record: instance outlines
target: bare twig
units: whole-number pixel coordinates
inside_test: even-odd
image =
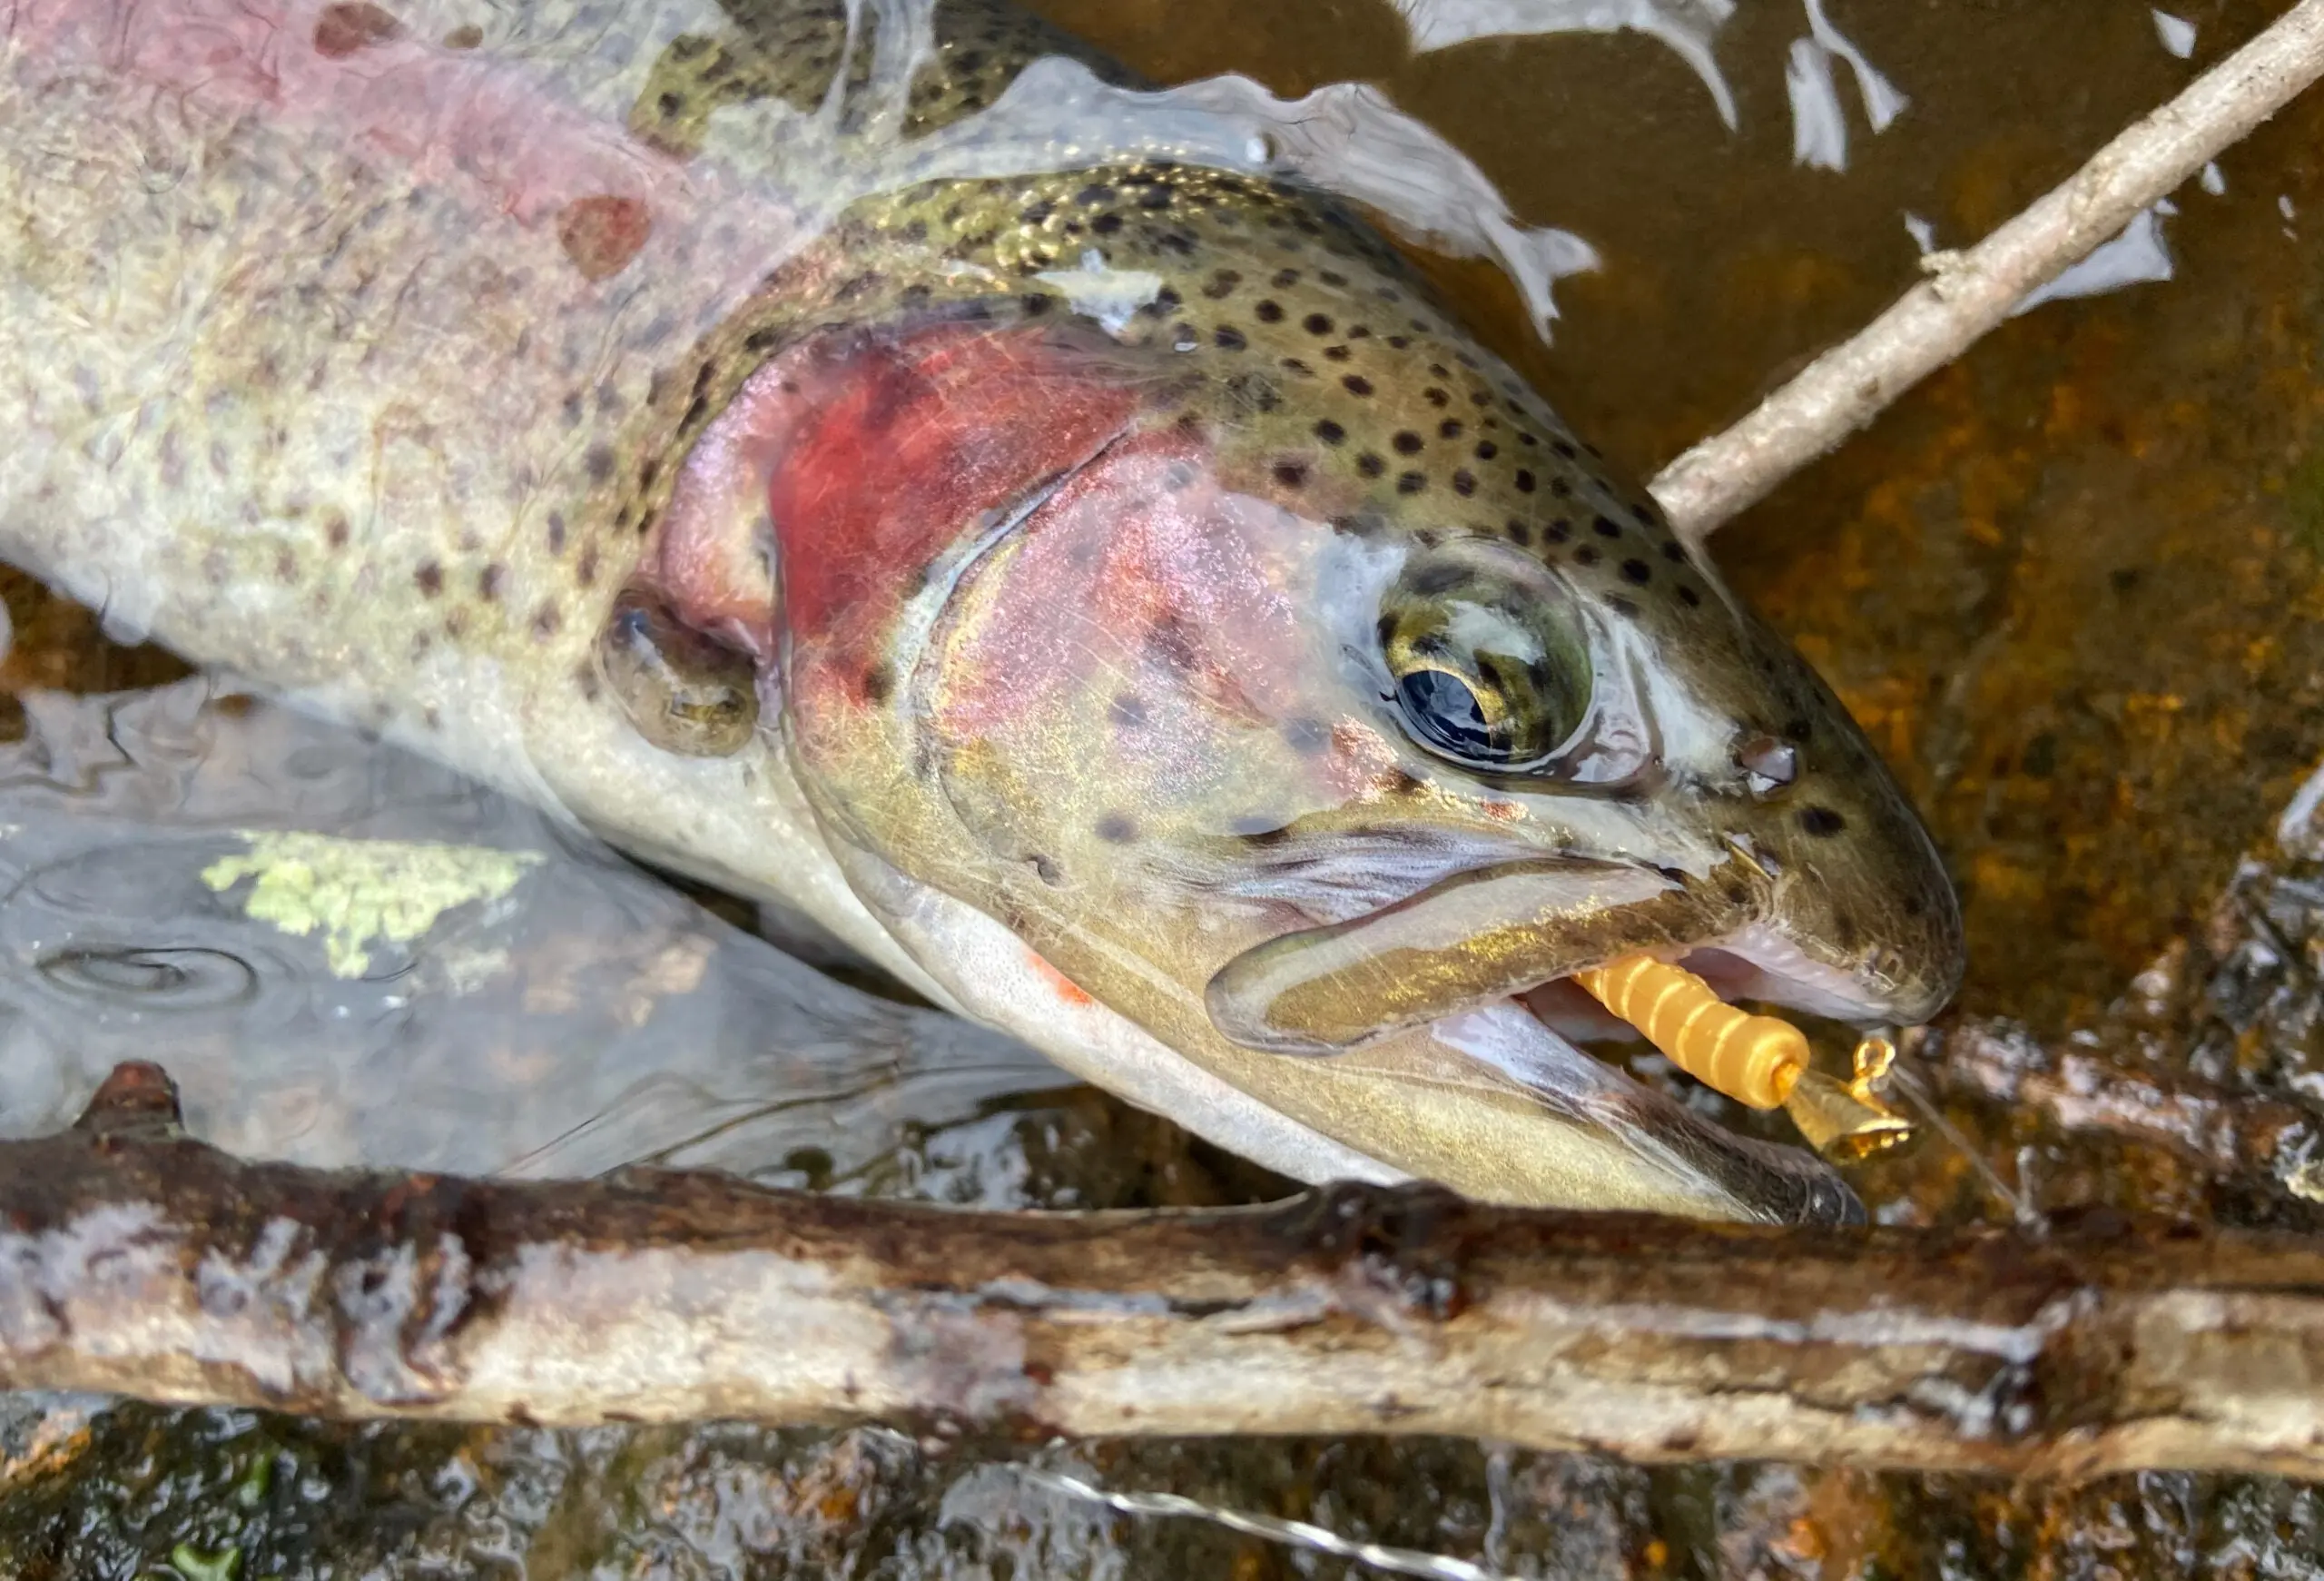
[[[1633,1216],[1489,1210],[1432,1190],[1338,1189],[1267,1209],[1172,1214],[1004,1215],[767,1191],[717,1174],[648,1171],[586,1182],[479,1181],[241,1162],[175,1131],[173,1094],[154,1066],[121,1066],[71,1133],[0,1145],[0,1387],[87,1389],[340,1417],[575,1422],[736,1418],[775,1423],[881,1419],[923,1432],[972,1428],[1046,1436],[1374,1431],[1462,1435],[1652,1458],[1743,1457],[2073,1477],[2145,1466],[2324,1473],[2324,1243],[2089,1217],[2051,1233],[1783,1230]]]
[[[2118,135],[2068,180],[1966,252],[1933,254],[1923,262],[1930,273],[1854,338],[1827,351],[1737,424],[1691,448],[1661,470],[1649,486],[1682,536],[1696,543],[1865,425],[1901,394],[2004,321],[2030,291],[2059,274],[2283,106],[2324,72],[2324,0],[2301,0],[2280,19],[2164,105]]]

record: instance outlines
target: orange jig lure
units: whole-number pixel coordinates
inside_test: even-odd
[[[1785,1109],[1810,1143],[1827,1154],[1857,1159],[1905,1139],[1912,1127],[1878,1098],[1875,1090],[1894,1059],[1894,1048],[1883,1038],[1866,1038],[1856,1048],[1855,1077],[1845,1084],[1813,1070],[1807,1036],[1787,1022],[1729,1006],[1694,973],[1640,954],[1574,974],[1575,980],[1691,1077],[1757,1110]]]

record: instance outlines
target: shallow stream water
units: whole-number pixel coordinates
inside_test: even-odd
[[[1962,888],[1972,951],[1963,993],[1908,1059],[1953,1129],[1857,1175],[1883,1220],[1931,1225],[2105,1201],[2240,1223],[2324,1223],[2313,1150],[2324,1115],[2324,825],[2302,788],[2324,755],[2324,100],[2310,96],[2231,153],[2116,250],[2097,291],[2030,310],[1713,541],[1726,572],[1825,671],[1927,815]],[[340,1428],[260,1417],[17,1402],[0,1410],[0,1572],[28,1576],[1337,1576],[1351,1562],[1192,1520],[1114,1513],[1026,1481],[1029,1458],[1118,1489],[1167,1491],[1521,1576],[2288,1576],[2324,1570],[2324,1503],[2310,1487],[2263,1479],[2149,1475],[2069,1491],[1749,1464],[1657,1468],[1431,1440],[927,1446],[875,1432]],[[1640,476],[1726,420],[1910,282],[1922,248],[1973,242],[2261,25],[2268,5],[1935,5],[1917,0],[1573,5],[1556,0],[1046,0],[1042,12],[1165,80],[1244,72],[1283,96],[1369,81],[1470,156],[1523,222],[1580,237],[1600,267],[1559,280],[1546,346],[1519,291],[1486,262],[1438,260],[1438,273],[1575,425]],[[105,647],[86,618],[10,578],[8,802],[15,870],[77,877],[15,887],[0,934],[36,943],[14,956],[0,1131],[52,1125],[125,1040],[216,1029],[216,1004],[155,1008],[163,945],[304,962],[267,994],[342,1039],[278,1040],[265,1067],[209,1066],[218,1123],[251,1151],[398,1149],[391,1104],[337,1078],[393,1052],[359,1032],[393,1012],[324,972],[320,940],[232,938],[200,872],[320,784],[350,828],[413,839],[414,789],[352,745],[232,708],[193,735],[192,692],[76,710],[42,689],[100,693],[169,681],[167,658]],[[765,1179],[999,1205],[1119,1206],[1257,1200],[1284,1186],[1148,1117],[987,1053],[978,1081],[921,1080],[951,1032],[835,989],[818,1024],[883,1028],[880,1050],[718,1088],[720,1060],[673,1106],[575,1089],[508,1163],[556,1144],[724,1162],[744,1119]],[[737,1002],[783,973],[743,934],[585,850],[559,880],[651,930]],[[42,835],[37,808],[76,799],[180,852],[176,914]],[[475,919],[467,944],[512,952],[549,982],[586,934],[585,905]],[[54,907],[94,897],[102,913],[180,930],[111,939],[59,987]],[[576,1006],[611,1070],[653,1020],[612,993]],[[227,798],[199,821],[169,795],[135,803],[123,783],[182,786],[203,766]],[[517,816],[429,782],[473,831]],[[739,1010],[696,1026],[701,1051],[734,1033]],[[1563,26],[1621,14],[1659,32]],[[274,765],[235,786],[220,765]],[[513,1044],[501,1078],[539,1067]]]

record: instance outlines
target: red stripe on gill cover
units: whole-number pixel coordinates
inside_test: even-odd
[[[1126,427],[1139,399],[1127,361],[1047,328],[946,324],[862,341],[815,372],[811,410],[802,416],[770,479],[768,498],[779,548],[783,617],[792,642],[793,694],[803,702],[877,703],[893,680],[884,669],[893,620],[939,555],[1026,501],[1044,483],[1088,460]]]

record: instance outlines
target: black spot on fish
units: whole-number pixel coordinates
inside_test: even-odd
[[[505,585],[507,578],[507,568],[497,562],[486,566],[478,576],[478,591],[481,598],[487,602],[497,601]]]
[[[1341,382],[1344,388],[1351,393],[1360,397],[1369,397],[1374,391],[1374,386],[1369,380],[1359,374],[1350,374],[1343,377]]]
[[[1375,479],[1383,475],[1386,467],[1384,459],[1375,453],[1365,450],[1358,456],[1355,463],[1356,469],[1361,475],[1368,479]]]
[[[1531,470],[1521,469],[1514,473],[1513,483],[1520,492],[1530,493],[1534,491],[1537,486],[1537,479]]]
[[[1303,326],[1309,334],[1321,337],[1331,334],[1334,327],[1334,322],[1328,316],[1321,313],[1311,313],[1303,320]]]
[[[1301,277],[1297,269],[1285,268],[1278,271],[1271,279],[1271,284],[1277,289],[1287,289],[1296,284]]]
[[[895,679],[893,670],[886,661],[877,661],[867,667],[862,679],[862,695],[867,702],[876,706],[884,702],[892,694]]]
[[[1693,587],[1682,583],[1677,588],[1677,596],[1682,603],[1690,608],[1699,608],[1701,602],[1700,596]]]
[[[1303,487],[1307,480],[1308,468],[1303,460],[1279,460],[1272,467],[1272,474],[1277,483],[1286,488],[1296,489]]]
[[[1280,321],[1284,316],[1284,311],[1280,305],[1272,300],[1261,300],[1253,309],[1255,316],[1263,322],[1273,323]]]
[[[598,549],[593,543],[585,548],[576,565],[576,573],[579,585],[585,588],[592,586],[596,577],[599,565]]]
[[[1423,473],[1413,470],[1407,470],[1399,474],[1396,482],[1397,493],[1403,495],[1413,495],[1423,491],[1427,480]]]
[[[1620,567],[1620,573],[1626,580],[1635,585],[1643,586],[1648,584],[1651,578],[1651,568],[1646,561],[1637,558],[1630,558],[1623,561]]]
[[[1626,618],[1636,618],[1640,612],[1639,605],[1628,598],[1619,595],[1610,595],[1606,600],[1607,607],[1617,615]]]
[[[1567,519],[1561,518],[1552,520],[1543,530],[1544,541],[1551,543],[1564,543],[1571,538],[1571,524]]]
[[[537,639],[546,640],[556,634],[561,624],[561,614],[553,603],[545,602],[537,608],[532,618],[531,627]]]
[[[345,548],[350,536],[350,525],[343,514],[334,512],[326,525],[326,540],[332,549]]]
[[[1105,235],[1115,233],[1122,228],[1124,221],[1118,213],[1108,212],[1098,215],[1090,222],[1090,229],[1093,234]]]
[[[1599,550],[1593,545],[1584,544],[1574,550],[1572,558],[1576,563],[1586,567],[1596,565],[1600,558]]]
[[[1472,579],[1473,573],[1469,567],[1454,563],[1425,567],[1411,578],[1410,586],[1413,592],[1424,597],[1439,596],[1463,586]]]
[[[1532,529],[1529,524],[1521,520],[1512,519],[1505,523],[1505,531],[1510,539],[1521,547],[1530,547],[1532,539]]]
[[[440,594],[443,584],[443,574],[440,565],[432,560],[424,563],[415,570],[414,580],[419,589],[425,597],[433,598]]]
[[[599,443],[591,446],[585,455],[585,467],[591,482],[599,485],[606,484],[613,477],[616,463],[614,452],[608,445]]]
[[[1340,423],[1328,419],[1317,420],[1312,430],[1317,438],[1326,443],[1336,446],[1345,440],[1345,430]]]
[[[1125,815],[1118,813],[1108,813],[1100,817],[1094,825],[1094,831],[1100,839],[1111,844],[1123,845],[1133,843],[1136,837],[1136,828],[1132,820]]]
[[[1492,440],[1480,440],[1474,448],[1472,453],[1477,459],[1484,461],[1492,460],[1498,455],[1498,446]]]
[[[1222,350],[1239,351],[1246,349],[1248,343],[1246,336],[1238,330],[1231,326],[1221,325],[1213,331],[1214,343]]]
[[[1458,469],[1452,474],[1452,485],[1456,494],[1464,498],[1474,495],[1476,488],[1476,479],[1471,472],[1464,469]]]
[[[1684,564],[1687,558],[1685,548],[1675,539],[1663,544],[1661,552],[1664,558],[1672,564]]]
[[[1464,426],[1458,419],[1447,419],[1440,423],[1438,431],[1441,439],[1451,440],[1459,438],[1464,430]]]
[[[1798,820],[1800,826],[1808,835],[1818,837],[1830,837],[1842,832],[1846,826],[1845,817],[1837,810],[1822,805],[1811,805],[1801,810]]]
[[[1396,432],[1392,441],[1393,447],[1400,454],[1410,455],[1417,454],[1423,447],[1423,441],[1419,434],[1409,430]]]
[[[1324,751],[1331,745],[1331,729],[1321,721],[1309,717],[1291,719],[1283,726],[1282,733],[1286,742],[1295,750],[1306,755],[1314,755]]]
[[[1609,539],[1616,539],[1620,537],[1623,530],[1620,524],[1603,515],[1593,518],[1592,529],[1599,536]]]

